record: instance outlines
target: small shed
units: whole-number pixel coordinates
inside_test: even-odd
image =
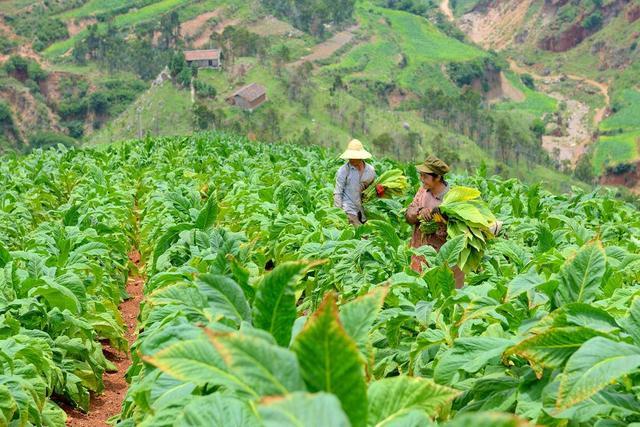
[[[267,100],[265,87],[256,83],[252,83],[239,89],[229,96],[226,99],[229,104],[251,111],[258,107]]]
[[[200,68],[207,68],[220,69],[222,65],[221,50],[219,49],[209,49],[205,50],[188,50],[184,51],[185,60],[190,67],[194,65]]]

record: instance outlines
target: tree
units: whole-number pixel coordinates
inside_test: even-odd
[[[187,66],[184,54],[182,51],[176,51],[171,58],[168,66],[172,77],[176,78],[182,71]]]
[[[214,123],[215,125],[215,113],[207,108],[204,104],[198,102],[194,103],[192,108],[193,118],[194,127],[201,130],[205,130],[211,128]]]
[[[580,156],[577,162],[575,167],[574,174],[575,178],[587,183],[593,183],[595,177],[594,175],[592,163],[591,154],[588,152]]]

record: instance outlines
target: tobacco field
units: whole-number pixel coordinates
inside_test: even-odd
[[[384,427],[443,426],[640,426],[640,212],[604,190],[557,195],[546,192],[543,185],[527,186],[480,172],[472,176],[452,176],[453,183],[477,188],[504,228],[500,236],[490,240],[475,272],[467,273],[465,288],[455,289],[452,267],[465,247],[465,235],[450,239],[438,254],[428,246],[415,250],[408,247],[411,230],[403,215],[419,184],[414,166],[374,159],[377,173],[399,167],[410,181],[407,195],[368,202],[368,223],[354,231],[341,210],[332,206],[334,179],[340,160],[320,148],[255,143],[230,134],[212,133],[188,137],[147,139],[92,149],[56,149],[0,158],[0,426],[64,426],[64,404],[91,412],[91,397],[104,389],[103,374],[116,368],[102,351],[104,345],[130,353],[132,363],[126,375],[129,386],[120,413],[110,419],[115,426],[375,426]],[[145,280],[135,343],[128,345],[119,305],[126,297],[126,279],[137,269]],[[424,254],[430,266],[419,276],[408,267],[412,253]],[[141,254],[139,268],[128,257],[133,249]]]

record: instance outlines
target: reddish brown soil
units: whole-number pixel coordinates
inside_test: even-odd
[[[87,414],[67,406],[61,405],[67,414],[67,426],[80,427],[88,427],[109,426],[107,420],[121,411],[121,404],[125,397],[128,385],[125,379],[125,374],[131,363],[129,355],[114,349],[106,343],[102,347],[105,355],[116,367],[118,371],[102,375],[105,388],[104,393],[97,395],[92,395],[90,408]],[[143,297],[143,290],[144,278],[137,271],[129,277],[126,289],[131,298],[121,303],[119,307],[126,326],[125,337],[131,346],[136,338],[136,320],[139,313],[140,303]],[[136,249],[132,249],[128,257],[140,270],[140,254]]]

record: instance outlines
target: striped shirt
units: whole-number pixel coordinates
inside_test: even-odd
[[[337,172],[336,177],[336,183],[334,193],[334,206],[343,209],[347,214],[356,215],[361,212],[362,220],[365,220],[364,212],[361,199],[362,191],[368,187],[375,180],[376,176],[374,168],[370,165],[365,163],[365,166],[362,172],[357,168],[349,163],[345,163]]]

